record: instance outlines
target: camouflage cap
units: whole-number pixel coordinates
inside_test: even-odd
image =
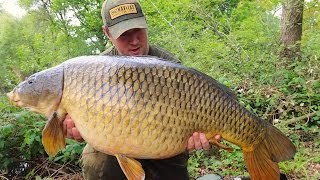
[[[111,34],[112,38],[116,39],[123,33],[128,30],[136,28],[147,28],[147,25],[146,20],[139,2],[136,0],[105,0],[102,6],[101,14],[104,25],[108,27],[109,31]]]

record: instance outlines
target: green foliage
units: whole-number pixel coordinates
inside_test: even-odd
[[[213,147],[210,151],[200,150],[194,151],[190,153],[190,157],[188,163],[188,170],[191,178],[194,179],[208,173],[218,174],[222,176],[234,176],[232,177],[241,176],[249,176],[244,165],[243,159],[243,155],[241,149],[237,146],[230,143],[226,142],[226,145],[233,148],[233,152],[228,152],[222,149],[218,150],[218,147]]]
[[[78,35],[71,35],[74,34],[72,27],[63,28],[60,21],[53,23],[54,19],[49,12],[42,8],[38,10],[30,10],[28,14],[21,19],[16,19],[9,15],[5,14],[1,14],[2,18],[1,17],[0,40],[0,55],[2,59],[0,62],[1,72],[0,81],[7,82],[0,86],[2,93],[12,88],[12,84],[16,84],[23,79],[33,73],[60,63],[66,59],[76,56],[90,54],[97,49],[96,46],[91,46],[86,42],[87,38],[79,38]],[[5,72],[10,72],[9,74]]]
[[[54,157],[50,157],[49,159],[55,162],[65,163],[71,161],[75,162],[76,165],[79,165],[79,158],[81,154],[85,144],[84,143],[80,143],[73,140],[67,139],[67,146],[60,152],[55,156]]]
[[[296,179],[302,179],[306,177],[318,177],[309,169],[313,165],[319,163],[319,139],[320,112],[310,117],[295,121],[297,117],[320,111],[320,65],[319,61],[320,53],[320,32],[318,7],[319,1],[313,1],[305,3],[301,58],[292,63],[278,57],[281,47],[279,43],[280,31],[280,19],[274,13],[282,1],[276,0],[268,1],[228,0],[183,0],[179,1],[157,0],[141,0],[142,5],[148,21],[149,29],[149,38],[152,43],[171,51],[186,65],[197,69],[215,78],[235,91],[240,103],[253,112],[267,121],[274,123],[291,138],[298,148],[298,152],[294,160],[280,164],[281,170],[287,173],[297,175]],[[0,11],[0,82],[0,92],[7,92],[26,76],[38,71],[52,66],[72,57],[81,55],[96,54],[104,50],[105,44],[110,45],[107,39],[103,34],[101,28],[102,24],[100,13],[102,1],[56,0],[47,1],[31,0],[19,0],[20,4],[27,9],[28,14],[19,19]],[[21,162],[31,162],[36,163],[48,158],[44,152],[40,141],[41,137],[41,130],[45,122],[42,117],[10,106],[7,101],[2,98],[0,102],[0,162],[1,173],[10,173],[21,166]],[[227,176],[247,176],[239,148],[235,147],[235,151],[231,153],[221,151],[219,155],[213,156],[205,151],[197,151],[191,155],[189,162],[189,169],[191,177],[195,178],[205,173],[217,173]],[[78,158],[84,145],[71,141],[66,148],[55,157],[49,158],[51,162],[60,164],[71,163],[78,166]],[[36,165],[31,163],[27,177],[41,176],[37,173]]]
[[[294,158],[294,162],[283,162],[279,163],[279,166],[284,173],[295,173],[296,175],[295,179],[307,180],[309,179],[316,180],[320,178],[320,174],[316,167],[314,170],[312,169],[314,166],[318,166],[320,162],[320,152],[318,151],[313,151],[313,152],[307,149],[303,148],[299,148]],[[318,149],[320,148],[318,145]]]
[[[224,150],[220,150],[221,155],[222,163],[225,168],[223,168],[222,175],[226,176],[227,175],[238,176],[243,175],[248,176],[248,174],[244,165],[244,163],[242,151],[239,147],[229,143],[226,144],[234,149],[233,150],[232,152],[228,152]]]
[[[44,151],[41,139],[41,133],[46,121],[43,117],[37,114],[22,110],[17,109],[9,105],[7,100],[2,96],[0,96],[0,163],[0,174],[6,174],[7,177],[24,176],[33,172],[33,169],[38,168],[38,163],[42,164],[42,159],[48,158],[48,157]],[[79,166],[79,157],[85,144],[75,142],[68,139],[66,149],[58,153],[55,157],[49,158],[50,161],[63,164],[68,162]]]
[[[192,178],[196,178],[205,173],[211,172],[220,173],[219,171],[221,170],[220,167],[221,166],[223,165],[223,161],[222,163],[221,160],[215,159],[214,156],[207,156],[211,154],[210,153],[209,151],[199,150],[197,151],[193,151],[190,156],[188,163],[188,171],[191,179]]]
[[[28,160],[40,158],[44,156],[44,153],[41,142],[41,130],[44,125],[44,121],[38,116],[25,111],[20,111],[14,108],[9,106],[6,100],[2,96],[1,98],[0,105],[1,109],[0,114],[0,152],[0,161],[4,163],[0,164],[0,172],[6,172],[12,176],[15,170],[22,174],[22,170]],[[33,120],[38,118],[38,121]]]

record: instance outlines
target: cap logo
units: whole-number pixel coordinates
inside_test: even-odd
[[[117,6],[111,9],[110,8],[109,14],[110,12],[110,17],[112,20],[118,17],[129,14],[137,13],[137,10],[135,4],[123,4],[118,6]]]

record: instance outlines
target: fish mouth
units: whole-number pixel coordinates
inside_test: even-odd
[[[14,102],[13,97],[14,97],[13,92],[12,90],[11,92],[7,93],[6,94],[9,100],[10,104],[12,104]]]
[[[21,102],[20,104],[21,101],[17,94],[15,93],[13,92],[15,91],[12,91],[6,94],[9,99],[10,104],[16,105],[17,106],[21,106]]]
[[[9,99],[9,101],[10,105],[14,105],[21,108],[31,111],[36,111],[35,107],[33,107],[33,106],[23,102],[19,96],[19,94],[15,93],[14,89],[13,91],[10,92],[6,94]]]

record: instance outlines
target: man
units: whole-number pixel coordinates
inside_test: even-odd
[[[180,63],[180,61],[170,53],[162,49],[152,45],[149,45],[148,40],[147,23],[139,3],[135,0],[106,0],[103,4],[101,13],[103,21],[103,33],[107,36],[114,46],[101,54],[104,55],[124,55],[131,56],[148,55],[155,56],[175,62]],[[96,151],[87,144],[83,152],[82,156],[83,174],[85,179],[110,179],[114,180],[122,179],[126,179],[115,157]],[[187,151],[169,159],[155,160],[138,160],[145,171],[146,179],[160,179],[171,180],[188,179],[187,165],[188,157]],[[194,149],[208,149],[210,146],[208,141],[203,133],[195,132],[189,140],[186,149],[190,151]],[[64,126],[67,133],[67,137],[75,139],[78,141],[83,141],[71,118],[67,117],[64,122]],[[220,140],[220,136],[217,135],[215,139]]]

